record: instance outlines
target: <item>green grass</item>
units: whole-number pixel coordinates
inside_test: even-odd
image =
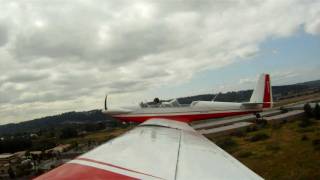
[[[284,124],[276,128],[269,126],[260,130],[248,133],[242,137],[232,137],[233,144],[238,144],[231,149],[229,148],[224,149],[255,172],[266,179],[273,179],[277,180],[286,179],[320,179],[320,145],[314,144],[320,137],[320,121],[313,121],[312,125],[304,128],[299,127],[299,121]],[[257,135],[265,134],[269,136],[269,138],[253,142],[249,140]],[[221,139],[210,138],[214,141],[221,141]],[[304,136],[308,138],[301,138]]]

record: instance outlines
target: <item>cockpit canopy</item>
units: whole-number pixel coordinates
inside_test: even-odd
[[[177,99],[172,99],[171,101],[167,102],[165,102],[161,101],[157,98],[156,97],[153,103],[147,103],[141,102],[140,105],[141,108],[146,108],[150,107],[154,108],[159,107],[180,107],[181,105],[178,101]]]

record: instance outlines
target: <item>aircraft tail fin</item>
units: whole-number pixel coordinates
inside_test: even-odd
[[[270,75],[268,74],[261,74],[259,78],[255,89],[254,90],[250,99],[250,103],[261,103],[263,104],[263,108],[271,108],[273,103],[272,94],[272,90],[270,80]]]

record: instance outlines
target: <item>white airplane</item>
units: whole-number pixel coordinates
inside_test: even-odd
[[[113,110],[105,108],[104,113],[110,115],[123,121],[143,122],[135,128],[118,137],[113,139],[65,164],[50,171],[36,178],[40,180],[45,179],[137,179],[155,179],[184,180],[193,179],[197,180],[214,179],[242,179],[263,179],[216,145],[194,130],[188,123],[193,121],[205,119],[238,115],[261,112],[264,108],[271,108],[272,104],[272,94],[270,84],[270,78],[268,74],[262,74],[259,79],[256,87],[249,102],[245,103],[230,103],[199,101],[192,102],[189,106],[183,106],[175,102],[148,107],[143,106],[137,109],[119,109]]]
[[[125,122],[138,122],[140,123],[153,118],[161,118],[184,122],[188,123],[194,121],[206,119],[217,118],[239,115],[257,113],[261,112],[264,108],[268,108],[272,107],[272,94],[270,86],[270,76],[267,74],[262,74],[259,79],[256,87],[251,97],[250,102],[242,103],[223,102],[207,101],[194,101],[190,104],[186,105],[182,105],[175,99],[169,102],[161,103],[159,101],[156,97],[154,105],[150,105],[141,103],[139,108],[128,108],[108,109],[106,105],[107,101],[107,97],[105,100],[105,112],[115,118]]]

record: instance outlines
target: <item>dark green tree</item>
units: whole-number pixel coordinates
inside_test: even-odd
[[[312,116],[313,118],[313,111],[309,103],[308,103],[304,105],[304,111],[307,117],[303,118],[299,124],[300,127],[304,128],[311,125],[312,123],[310,119]]]
[[[313,116],[313,111],[309,103],[308,103],[304,105],[304,111],[307,116],[308,118],[309,116],[309,118]]]
[[[313,109],[313,113],[314,117],[318,120],[320,120],[320,107],[318,103],[314,106],[316,107]]]
[[[71,138],[76,137],[77,137],[78,134],[76,129],[70,127],[66,127],[62,129],[61,132],[60,138],[63,139]]]
[[[11,165],[8,170],[8,173],[11,179],[14,179],[15,178],[15,174],[12,168],[11,169]]]

